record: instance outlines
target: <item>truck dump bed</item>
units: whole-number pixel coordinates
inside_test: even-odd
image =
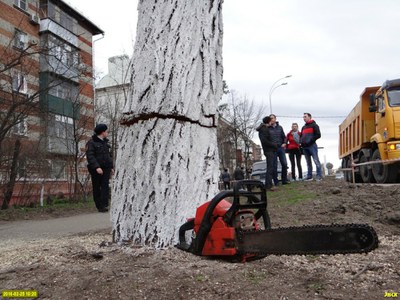
[[[360,96],[360,100],[345,119],[339,126],[339,159],[345,157],[359,150],[364,147],[368,147],[371,136],[375,134],[375,117],[374,113],[369,111],[370,99],[369,101],[370,94],[375,94],[380,87],[367,87]]]

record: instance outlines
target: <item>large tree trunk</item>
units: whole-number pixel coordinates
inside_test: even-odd
[[[158,247],[170,246],[176,238],[179,226],[189,217],[193,216],[198,205],[214,196],[218,189],[218,157],[216,132],[217,120],[217,106],[223,92],[222,79],[222,23],[221,10],[222,0],[147,0],[138,2],[139,17],[133,64],[132,87],[119,134],[119,145],[113,191],[111,216],[115,241],[131,240],[136,243]]]

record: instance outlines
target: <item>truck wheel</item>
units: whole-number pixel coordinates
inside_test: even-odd
[[[351,172],[347,171],[343,171],[344,173],[344,178],[346,182],[350,182]],[[342,161],[342,168],[347,168],[348,166],[348,160],[347,158],[343,158]]]
[[[358,173],[357,168],[354,173],[354,182],[357,183],[362,183],[362,179],[359,172]],[[347,171],[347,173],[346,180],[351,183],[353,182],[353,173],[350,169],[350,171]],[[351,169],[352,168],[351,159],[347,159],[347,168]]]
[[[397,175],[397,167],[394,165],[372,164],[372,172],[375,179],[377,183],[390,183],[395,182]],[[372,156],[372,161],[377,161],[381,160],[380,154],[378,149],[375,149]]]
[[[359,166],[360,174],[362,179],[364,183],[370,183],[375,182],[374,177],[372,173],[371,167],[367,165],[361,165],[363,166]],[[365,163],[369,161],[369,159],[364,155],[363,154],[360,158],[360,163]]]

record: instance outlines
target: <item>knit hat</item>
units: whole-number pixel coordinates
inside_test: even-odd
[[[109,128],[104,124],[97,124],[95,128],[94,127],[94,132],[98,135],[99,135],[103,132],[104,132]]]

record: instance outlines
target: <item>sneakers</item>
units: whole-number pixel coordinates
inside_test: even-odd
[[[307,178],[303,181],[313,181],[313,178]],[[317,178],[315,179],[317,182],[322,181],[322,178]]]
[[[108,207],[104,208],[99,208],[98,211],[102,213],[108,212]]]
[[[273,186],[272,187],[265,189],[268,191],[276,191],[279,189],[277,187]]]

